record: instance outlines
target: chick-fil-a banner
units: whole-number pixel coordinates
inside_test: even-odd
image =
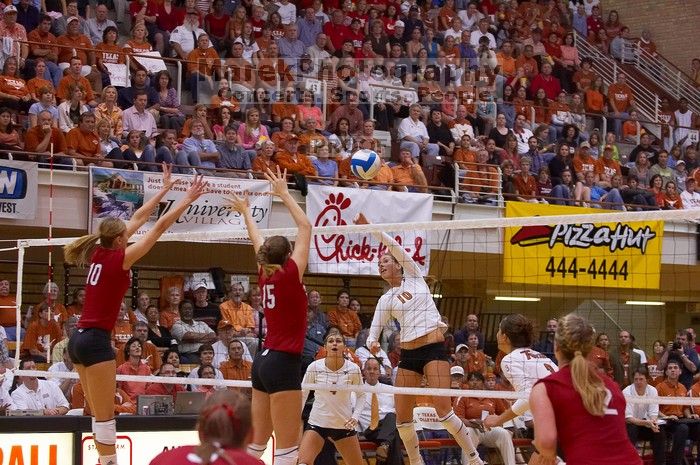
[[[307,215],[314,227],[352,225],[356,214],[363,213],[371,224],[392,223],[407,223],[404,229],[387,233],[403,245],[404,249],[422,269],[424,274],[428,272],[430,246],[427,232],[413,229],[410,223],[431,221],[432,215],[433,197],[429,194],[386,191],[311,185],[309,189],[306,206]],[[315,273],[365,275],[378,275],[378,257],[387,250],[373,234],[313,234],[309,262],[309,271]]]

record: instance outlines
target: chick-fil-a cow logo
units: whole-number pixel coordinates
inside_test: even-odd
[[[352,218],[361,211],[372,221],[378,223],[377,218],[381,216],[382,220],[386,221],[386,212],[379,211],[371,196],[389,194],[385,192],[353,192],[352,196],[343,192],[334,191],[323,195],[317,202],[319,211],[310,217],[315,227],[340,226],[352,224]],[[334,234],[318,234],[314,236],[315,250],[320,261],[327,264],[370,263],[387,251],[386,247],[368,234]],[[419,266],[425,266],[427,262],[427,252],[428,248],[424,236],[415,231],[406,231],[401,234],[390,234],[398,243],[403,245],[405,250]],[[361,198],[353,200],[356,195]],[[419,221],[423,219],[414,218]],[[393,222],[393,218],[388,221]]]

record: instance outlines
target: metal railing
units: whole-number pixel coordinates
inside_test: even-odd
[[[647,78],[676,99],[686,98],[690,109],[696,113],[700,113],[700,91],[691,78],[660,54],[653,55],[643,48],[640,41],[627,41],[622,49],[621,63],[632,65]]]
[[[619,72],[621,71],[619,63],[611,57],[604,54],[596,47],[590,44],[586,39],[575,33],[575,44],[581,58],[590,58],[593,64],[592,68],[597,74],[601,76],[606,87],[617,81]],[[658,122],[658,114],[660,106],[660,97],[637,80],[630,76],[627,76],[627,83],[634,93],[635,108],[643,118],[654,122]],[[658,133],[654,133],[655,137],[660,137],[660,129]]]

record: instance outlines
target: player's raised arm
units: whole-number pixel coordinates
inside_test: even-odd
[[[404,270],[407,275],[417,277],[421,276],[421,270],[415,262],[399,243],[385,232],[380,233],[376,232],[371,234],[382,242],[387,247],[389,252]],[[365,214],[361,213],[356,216],[353,221],[355,225],[366,224],[371,224],[364,215]]]
[[[203,176],[195,176],[190,187],[184,197],[172,208],[164,215],[160,217],[154,226],[140,239],[126,248],[123,266],[123,270],[128,270],[133,264],[150,251],[162,234],[175,222],[188,206],[206,192],[208,184],[203,178]]]
[[[248,193],[244,192],[240,197],[234,194],[226,198],[230,203],[233,210],[237,212],[243,217],[248,233],[249,238],[251,241],[254,249],[254,253],[257,254],[263,243],[263,241],[256,223],[252,217],[248,197]]]
[[[172,180],[170,166],[165,163],[162,163],[163,176],[162,180],[163,184],[160,190],[150,199],[139,208],[133,215],[126,225],[127,231],[127,236],[130,238],[141,227],[147,222],[149,217],[157,207],[159,203],[165,195],[179,180]]]

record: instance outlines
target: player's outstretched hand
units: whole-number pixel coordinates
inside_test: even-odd
[[[358,213],[353,220],[353,223],[356,225],[370,224],[369,222],[363,213]]]
[[[186,197],[189,202],[193,202],[197,199],[202,195],[208,191],[208,182],[204,180],[204,175],[195,175],[191,185],[186,193]]]
[[[162,163],[163,183],[163,189],[169,190],[175,185],[179,182],[179,179],[173,179],[171,175],[172,174],[171,165],[167,164],[164,162]]]
[[[288,194],[288,187],[286,181],[287,171],[285,168],[284,172],[280,172],[279,165],[276,168],[276,173],[268,168],[266,173],[264,175],[267,180],[270,181],[272,189],[272,194],[280,197],[283,195]]]
[[[235,194],[231,194],[231,196],[224,197],[230,204],[231,208],[238,213],[242,215],[249,211],[250,207],[249,208],[248,191],[243,192],[241,196]]]

